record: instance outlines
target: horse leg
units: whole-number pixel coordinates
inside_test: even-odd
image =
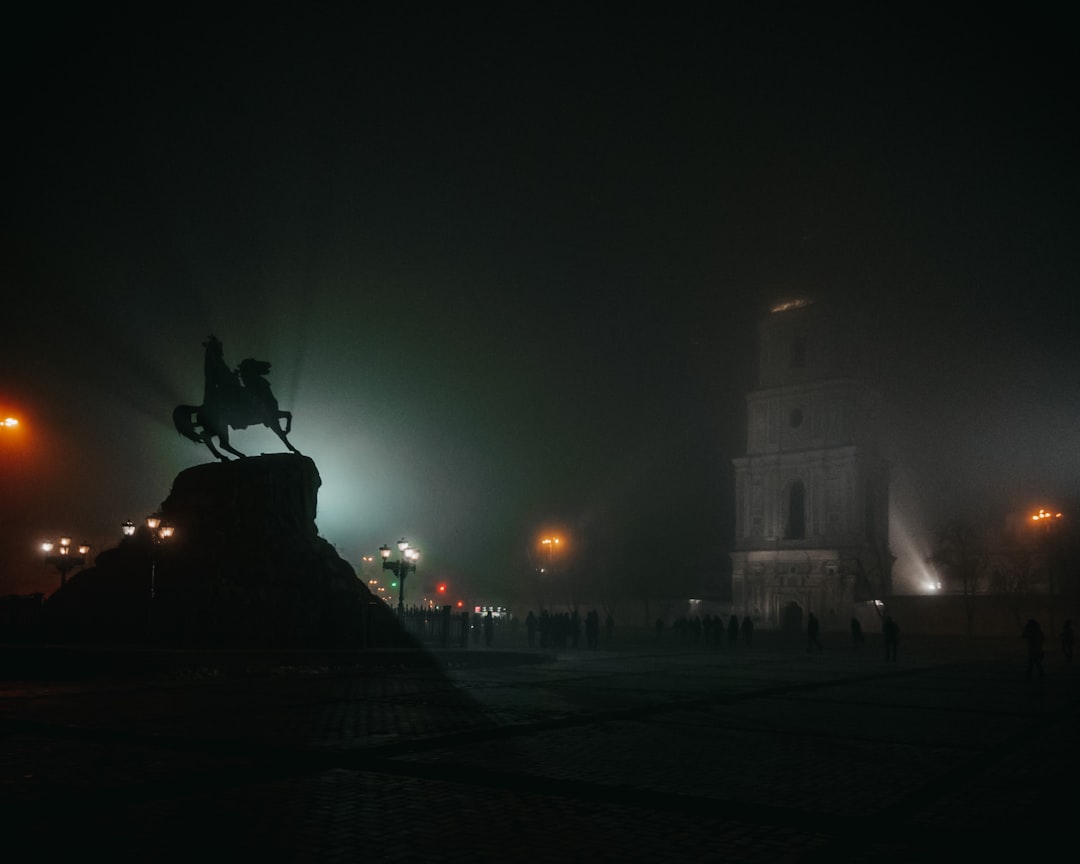
[[[267,412],[263,418],[263,424],[279,438],[289,451],[301,455],[299,451],[288,441],[287,436],[291,428],[291,422],[292,416],[290,412],[275,409]],[[286,429],[282,429],[280,423],[281,418],[286,418]]]
[[[271,419],[267,419],[264,425],[276,434],[288,450],[299,455],[303,455],[287,440],[287,435],[291,427],[291,413],[284,411],[279,411]],[[279,421],[280,417],[287,417],[287,423],[286,429],[282,430]]]
[[[218,436],[220,446],[225,450],[235,455],[240,458],[246,458],[245,454],[236,449],[230,445],[227,428],[225,428],[219,432]]]
[[[194,425],[191,430],[194,434],[193,440],[205,444],[214,456],[216,458],[221,461],[230,461],[213,445],[213,437],[218,434],[215,424],[206,417],[200,410],[196,409],[194,413]]]
[[[221,461],[230,461],[227,457],[222,454],[213,444],[211,436],[206,434],[203,440],[206,445],[216,458]]]
[[[289,442],[286,436],[287,432],[282,430],[275,424],[272,428],[288,450],[298,455],[302,455],[298,449]]]

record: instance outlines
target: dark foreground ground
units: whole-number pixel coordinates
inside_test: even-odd
[[[820,654],[772,643],[764,633],[750,650],[707,649],[626,639],[596,652],[568,651],[553,657],[479,648],[439,654],[434,665],[403,657],[272,656],[260,662],[223,655],[189,655],[154,661],[121,652],[102,659],[103,676],[93,674],[95,652],[74,652],[69,676],[55,656],[46,664],[11,654],[0,687],[0,823],[8,849],[48,860],[73,853],[90,860],[130,860],[405,861],[802,861],[1067,860],[1076,856],[1080,666],[1049,650],[1045,678],[1028,680],[1022,641],[902,643],[899,663],[886,665],[874,640],[858,652],[838,637]]]

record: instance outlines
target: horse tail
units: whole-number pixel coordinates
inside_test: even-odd
[[[183,405],[179,405],[174,409],[173,416],[174,426],[180,434],[196,443],[203,443],[203,438],[196,429],[194,418],[198,411],[198,406]]]

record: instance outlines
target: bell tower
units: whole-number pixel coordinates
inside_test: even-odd
[[[825,627],[847,627],[858,601],[884,600],[890,590],[892,560],[888,540],[889,469],[878,449],[879,397],[858,375],[858,332],[832,309],[803,299],[776,304],[759,325],[759,377],[757,389],[747,395],[747,455],[735,459],[735,548],[733,552],[733,602],[740,615],[748,615],[764,626],[798,629],[809,611],[814,613]]]

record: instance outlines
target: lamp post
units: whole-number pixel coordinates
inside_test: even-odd
[[[41,548],[45,555],[45,559],[47,563],[57,568],[61,577],[61,588],[65,585],[68,572],[77,567],[85,566],[86,557],[91,547],[87,544],[82,544],[76,547],[72,547],[72,539],[67,536],[63,536],[55,543],[48,541],[41,543]]]
[[[536,581],[536,587],[539,603],[542,609],[555,596],[561,593],[561,589],[557,582],[554,561],[555,554],[562,551],[562,539],[557,535],[550,535],[541,538],[539,542],[540,547],[539,564],[536,570],[540,577]],[[544,562],[546,556],[546,567]]]
[[[147,608],[147,638],[152,640],[154,629],[154,609],[156,593],[156,561],[159,543],[172,537],[175,529],[170,524],[163,522],[159,514],[152,514],[146,518],[145,523],[150,534],[151,542],[151,560],[149,594],[149,602]],[[125,536],[132,536],[135,532],[135,526],[129,521],[122,524],[122,530]]]
[[[396,543],[402,557],[396,561],[389,560],[392,551],[390,547],[386,545],[381,546],[379,552],[383,559],[382,568],[393,572],[398,580],[399,593],[398,604],[398,611],[400,616],[404,612],[403,595],[405,579],[409,572],[415,572],[420,552],[409,545],[407,540],[402,538]]]
[[[156,591],[155,581],[156,577],[156,562],[157,548],[161,541],[171,538],[174,533],[174,527],[162,521],[159,515],[153,514],[146,518],[146,524],[151,534],[152,540],[150,589],[150,599],[154,599]],[[127,530],[125,525],[123,530]]]
[[[541,540],[541,545],[546,548],[548,555],[548,570],[552,569],[554,551],[560,545],[560,538],[556,537],[546,537]]]

